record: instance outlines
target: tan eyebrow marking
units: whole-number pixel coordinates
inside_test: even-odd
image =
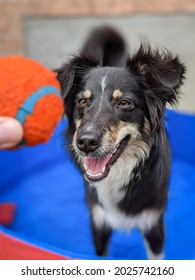
[[[112,95],[113,98],[116,99],[120,99],[123,95],[123,93],[119,90],[117,89],[116,91],[115,89]]]
[[[91,98],[92,94],[90,90],[86,90],[84,93],[84,98],[88,99]]]

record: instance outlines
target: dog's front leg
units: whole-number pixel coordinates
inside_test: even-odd
[[[157,223],[148,231],[145,233],[144,234],[145,240],[145,244],[148,258],[151,259],[157,260],[158,259],[160,260],[164,258],[163,248],[164,242],[164,231],[163,216],[161,216]]]
[[[96,204],[91,208],[92,220],[92,230],[94,242],[96,253],[99,256],[106,256],[107,254],[109,240],[111,235],[112,231],[111,227],[109,226],[106,220],[106,215],[104,210],[101,205],[97,204]]]

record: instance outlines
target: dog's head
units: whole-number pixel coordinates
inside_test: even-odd
[[[98,181],[106,178],[116,163],[119,165],[123,164],[124,169],[127,160],[133,160],[137,159],[136,163],[148,156],[152,143],[152,135],[164,127],[163,121],[164,111],[167,102],[174,104],[177,100],[179,93],[179,88],[182,83],[185,68],[180,62],[177,56],[173,56],[168,52],[152,51],[149,46],[145,47],[142,44],[139,49],[131,58],[127,57],[122,39],[120,37],[121,42],[120,47],[107,50],[105,55],[105,43],[103,48],[92,49],[90,44],[82,51],[80,55],[76,56],[67,64],[58,71],[58,77],[61,85],[65,103],[65,108],[69,121],[70,129],[72,136],[72,148],[84,172],[86,179],[90,181]],[[122,57],[119,61],[119,53]]]

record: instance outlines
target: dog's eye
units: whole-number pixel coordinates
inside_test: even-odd
[[[84,98],[80,98],[82,99],[77,100],[77,106],[80,107],[85,107],[87,104],[87,100]]]
[[[116,105],[124,109],[133,109],[134,106],[133,105],[130,101],[126,100],[122,100]]]

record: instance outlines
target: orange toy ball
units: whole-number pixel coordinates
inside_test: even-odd
[[[42,143],[47,142],[52,135],[54,130],[61,118],[63,113],[63,102],[60,91],[60,85],[56,78],[56,73],[52,72],[38,62],[28,58],[17,56],[8,56],[0,58],[0,116],[12,117],[18,119],[23,126],[24,130],[24,135],[22,143],[19,145],[30,145],[30,146]]]

